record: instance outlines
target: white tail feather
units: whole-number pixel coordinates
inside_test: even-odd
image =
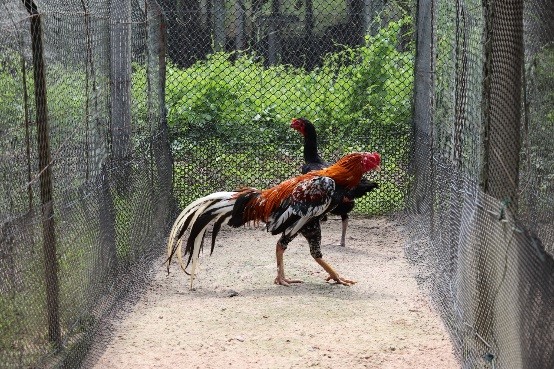
[[[182,270],[185,270],[182,252],[182,239],[185,232],[189,229],[193,227],[199,216],[208,211],[214,211],[214,219],[218,220],[223,216],[231,211],[235,201],[232,197],[237,192],[217,192],[198,199],[187,206],[179,215],[175,221],[171,230],[167,246],[168,258],[170,258],[175,248],[175,243],[178,242],[176,250],[178,261]],[[208,223],[199,233],[194,242],[192,253],[191,282],[191,288],[194,279],[199,257],[199,253],[204,235],[208,226]],[[190,217],[192,217],[188,224],[186,229],[182,229]],[[177,237],[180,233],[181,237]]]
[[[190,275],[190,288],[192,289],[198,263],[201,246],[207,229],[210,224],[206,224],[206,225],[200,232],[196,238],[194,244],[191,270]],[[217,203],[210,206],[206,206],[202,211],[196,214],[205,213],[203,212],[217,209],[219,211],[214,213],[219,215],[212,221],[217,221],[229,211],[223,211],[230,206],[234,205],[235,200],[224,199]],[[181,267],[184,271],[184,269],[181,257]],[[191,224],[193,224],[196,220],[194,218]],[[178,256],[182,255],[180,251]]]
[[[236,193],[234,192],[217,192],[198,199],[194,201],[185,208],[179,215],[175,221],[170,233],[168,241],[168,255],[172,252],[174,244],[178,240],[174,239],[181,229],[185,221],[192,212],[196,212],[200,204],[220,198],[221,199],[231,197],[229,196]],[[188,227],[189,229],[193,222],[190,222]]]
[[[190,287],[192,290],[193,286],[193,283],[195,276],[197,265],[198,264],[200,247],[204,236],[205,231],[205,227],[204,229],[199,236],[195,239],[193,252],[192,263],[191,271],[190,276]]]
[[[201,215],[204,211],[210,204],[208,203],[206,204],[199,205],[197,209],[196,209],[193,217],[189,224],[188,228],[192,227],[196,221],[199,215]],[[178,246],[177,253],[178,261],[180,266],[183,271],[185,271],[185,267],[182,256],[182,242],[180,242]],[[191,282],[193,278],[193,275],[191,275]],[[196,240],[195,242],[195,250],[196,248]],[[193,258],[193,264],[195,261],[193,256]],[[203,232],[202,235],[203,237]]]

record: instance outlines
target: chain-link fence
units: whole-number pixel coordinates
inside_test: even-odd
[[[6,0],[0,6],[0,171],[1,175],[0,226],[0,368],[75,366],[73,359],[83,354],[99,319],[117,305],[118,296],[129,289],[134,278],[143,279],[145,265],[158,251],[171,217],[171,166],[163,109],[163,72],[162,13],[154,2],[144,1],[125,4],[107,1],[24,1]]]
[[[369,215],[409,208],[412,241],[405,250],[445,320],[463,368],[553,368],[554,295],[553,228],[553,157],[554,13],[551,0],[489,1],[280,0],[136,0],[28,1],[5,0],[0,9],[0,94],[1,190],[8,195],[0,199],[0,365],[7,367],[77,367],[101,319],[111,310],[120,308],[123,294],[142,287],[150,264],[165,249],[161,245],[176,209],[205,193],[247,185],[264,188],[297,174],[302,163],[302,137],[288,126],[292,117],[306,117],[316,125],[320,155],[330,163],[348,151],[377,150],[383,155],[383,170],[372,177],[381,187],[356,203],[356,212]]]
[[[383,154],[385,170],[379,174],[380,190],[357,204],[357,211],[368,214],[383,213],[402,208],[406,192],[413,82],[413,19],[409,2],[318,1],[167,1],[157,4],[153,1],[8,1],[1,7],[0,108],[2,123],[2,192],[10,194],[1,200],[0,268],[2,296],[0,300],[0,363],[6,367],[75,367],[81,361],[100,319],[113,309],[121,308],[121,297],[131,289],[140,287],[151,261],[164,249],[160,246],[177,204],[181,206],[200,194],[245,185],[265,187],[299,173],[302,157],[302,137],[288,126],[292,117],[306,116],[317,126],[321,156],[330,162],[353,150],[378,150]],[[172,170],[170,148],[175,156]]]
[[[450,331],[463,368],[554,368],[554,290],[552,177],[554,170],[552,158],[554,71],[554,10],[552,1],[420,1],[418,11],[415,107],[415,148],[413,156],[414,184],[409,196],[409,207],[413,213],[411,227],[413,239],[406,249],[407,255],[421,270],[420,276],[427,286]]]

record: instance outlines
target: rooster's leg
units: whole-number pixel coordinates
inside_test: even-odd
[[[343,215],[342,216],[342,231],[340,243],[340,246],[345,247],[346,231],[347,231],[348,223],[348,216],[349,215],[345,214]]]
[[[340,284],[348,286],[352,285],[356,283],[356,281],[350,280],[339,276],[337,272],[324,260],[321,258],[315,258],[316,262],[323,267],[323,268],[329,275],[326,279],[326,281],[334,280],[337,284]]]
[[[277,267],[278,271],[277,276],[274,281],[274,283],[279,285],[290,286],[291,283],[303,283],[300,280],[288,279],[285,276],[283,257],[285,249],[279,241],[276,246],[276,251]]]
[[[323,257],[320,246],[321,244],[321,230],[320,225],[318,220],[306,224],[301,231],[302,235],[306,238],[309,244],[310,248],[310,252],[312,256],[315,260],[329,275],[326,279],[326,281],[334,280],[336,283],[349,286],[357,282],[339,276],[337,272],[321,257]]]

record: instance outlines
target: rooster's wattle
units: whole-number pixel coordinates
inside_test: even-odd
[[[282,234],[276,246],[277,270],[276,284],[287,285],[301,281],[286,279],[284,270],[283,255],[289,242],[300,233],[308,240],[312,257],[330,274],[326,281],[333,280],[346,286],[356,282],[341,277],[322,257],[320,246],[321,237],[320,218],[345,200],[345,195],[357,186],[365,172],[378,168],[381,160],[380,155],[375,153],[355,153],[344,156],[333,165],[289,179],[271,188],[264,190],[252,188],[243,188],[237,191],[217,192],[195,200],[182,211],[174,223],[168,241],[168,272],[172,258],[176,252],[182,269],[186,272],[189,265],[192,261],[190,272],[192,286],[204,236],[210,223],[214,222],[211,243],[211,252],[213,252],[217,235],[224,222],[233,227],[239,227],[246,224],[264,222],[268,231],[274,235]],[[182,259],[183,254],[180,247],[186,238],[185,254],[188,258],[186,266]],[[190,229],[188,237],[184,237],[185,232]]]

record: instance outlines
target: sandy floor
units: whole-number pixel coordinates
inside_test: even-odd
[[[403,240],[394,221],[384,217],[368,219],[351,219],[346,248],[331,245],[340,236],[340,219],[331,218],[323,224],[323,256],[342,276],[359,281],[354,286],[348,287],[326,283],[324,271],[314,262],[304,239],[300,236],[290,244],[285,256],[287,277],[303,279],[304,283],[289,288],[272,284],[276,273],[274,255],[276,238],[259,229],[237,229],[223,228],[213,256],[204,255],[194,292],[188,289],[189,279],[175,264],[169,277],[159,262],[153,279],[141,295],[103,324],[105,328],[99,335],[85,364],[86,368],[329,368],[379,368],[440,369],[459,368],[453,355],[451,344],[439,318],[417,286],[413,274],[403,255]]]

